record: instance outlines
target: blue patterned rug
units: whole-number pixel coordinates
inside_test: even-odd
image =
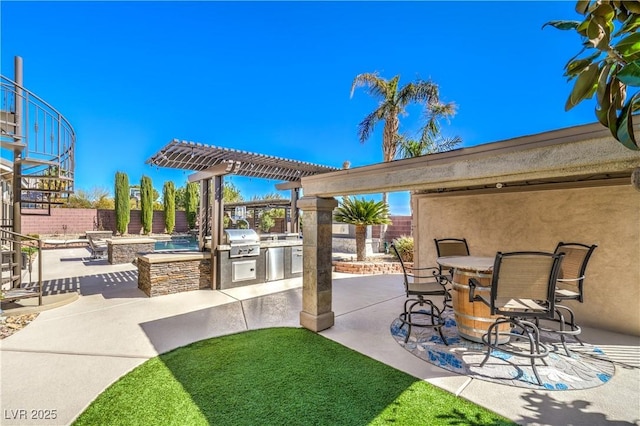
[[[536,368],[543,382],[542,386],[538,384],[528,358],[516,357],[506,353],[494,350],[492,355],[484,366],[479,367],[486,354],[486,348],[483,344],[470,341],[459,336],[453,312],[448,308],[444,314],[445,324],[441,329],[449,346],[445,345],[437,331],[430,328],[413,327],[408,343],[404,343],[408,326],[401,327],[402,323],[398,318],[391,325],[391,333],[398,343],[415,356],[447,370],[479,379],[513,386],[544,390],[571,390],[591,388],[607,383],[614,376],[615,366],[606,357],[602,350],[585,342],[584,347],[575,340],[568,336],[567,341],[571,356],[567,356],[557,336],[550,333],[541,332],[541,340],[553,348],[545,359],[546,367],[540,360],[536,360]],[[512,338],[508,345],[527,349],[528,343]]]

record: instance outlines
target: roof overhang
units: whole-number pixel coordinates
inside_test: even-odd
[[[338,170],[337,168],[272,156],[184,141],[174,139],[145,162],[149,164],[164,167],[200,172],[190,179],[202,180],[215,175],[232,174],[242,176],[269,179],[290,182],[299,181],[301,178]]]
[[[544,185],[571,182],[601,182],[624,179],[630,184],[629,178],[634,170],[640,167],[640,151],[629,150],[611,136],[608,130],[598,123],[594,123],[522,137],[408,159],[376,164],[303,178],[302,185],[306,196],[328,197],[409,190],[432,193],[475,190],[487,188]]]

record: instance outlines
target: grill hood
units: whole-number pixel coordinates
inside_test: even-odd
[[[259,238],[257,233],[252,229],[225,229],[224,232],[225,241],[223,242],[226,244],[232,245],[254,244],[259,243]]]

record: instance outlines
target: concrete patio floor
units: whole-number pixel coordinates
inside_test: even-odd
[[[298,327],[301,302],[301,278],[220,291],[206,290],[149,298],[137,288],[137,269],[132,264],[110,265],[104,260],[91,260],[85,248],[45,250],[43,256],[45,279],[53,291],[77,291],[82,296],[65,305],[42,311],[36,320],[19,332],[0,341],[0,423],[4,425],[68,425],[108,386],[135,367],[163,352],[203,339],[254,329],[276,326]],[[577,391],[535,391],[492,383],[453,373],[419,359],[402,348],[390,335],[389,326],[397,316],[404,300],[401,275],[378,275],[360,276],[334,273],[333,290],[333,310],[335,314],[335,326],[319,334],[492,410],[523,425],[640,425],[640,338],[592,329],[583,330],[583,340],[601,347],[616,363],[616,374],[609,383],[595,388]],[[55,419],[46,420],[33,418],[31,410],[55,410]]]

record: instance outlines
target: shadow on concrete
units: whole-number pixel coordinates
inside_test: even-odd
[[[638,419],[634,422],[610,420],[604,413],[588,412],[591,403],[583,400],[565,401],[556,400],[552,395],[531,391],[520,397],[524,400],[524,408],[532,412],[531,416],[522,418],[523,424],[558,424],[558,419],[566,419],[570,424],[581,425],[617,425],[621,426],[634,425],[638,424]]]
[[[96,274],[78,277],[71,277],[54,279],[43,281],[43,296],[73,292],[76,292],[84,296],[100,294],[105,298],[141,298],[146,296],[137,286],[137,281],[138,275],[137,271],[120,271],[114,272]]]
[[[254,329],[284,326],[291,327],[300,327],[300,312],[302,309],[302,289],[293,289],[285,291],[271,294],[242,301],[243,310],[248,329]]]
[[[182,314],[176,315],[152,321],[141,323],[141,327],[158,353],[163,353],[194,342],[209,338],[242,332],[247,330],[241,302],[237,301]]]

